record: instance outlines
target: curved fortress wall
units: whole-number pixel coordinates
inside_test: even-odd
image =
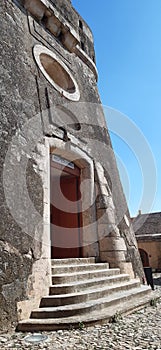
[[[88,26],[74,9],[69,1],[30,0],[14,1],[9,0],[1,3],[1,80],[1,136],[0,140],[1,158],[1,186],[0,191],[1,205],[0,218],[1,282],[0,286],[1,322],[2,327],[7,327],[18,319],[29,318],[30,311],[39,305],[40,298],[47,293],[51,280],[50,266],[51,252],[51,229],[50,225],[51,205],[50,159],[57,156],[59,161],[66,160],[70,162],[80,170],[81,191],[81,224],[79,223],[81,234],[81,257],[95,256],[98,261],[108,261],[111,267],[120,267],[122,272],[128,272],[132,277],[137,275],[141,278],[143,273],[136,242],[130,222],[129,214],[122,189],[114,156],[97,88],[97,73],[92,33]]]

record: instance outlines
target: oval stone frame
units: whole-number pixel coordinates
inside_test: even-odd
[[[56,90],[62,95],[68,99],[74,101],[79,101],[80,97],[80,94],[77,82],[76,81],[72,75],[69,69],[56,54],[44,46],[42,45],[37,44],[33,47],[33,51],[34,57],[38,66],[45,77]]]

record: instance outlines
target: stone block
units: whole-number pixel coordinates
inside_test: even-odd
[[[99,222],[99,224],[107,224],[108,222],[108,218],[106,212],[106,210],[104,209],[100,209],[98,210],[97,211],[97,219]]]
[[[107,237],[103,238],[100,242],[100,247],[101,251],[125,251],[127,250],[126,247],[125,243],[123,238],[119,237],[117,238],[111,237]]]
[[[41,20],[43,17],[45,13],[46,7],[40,0],[25,0],[24,6],[26,9],[28,11],[35,17],[39,20]]]
[[[99,225],[98,226],[98,232],[99,242],[101,240],[109,234],[109,232],[108,225],[106,224],[101,224]]]
[[[52,17],[48,17],[45,24],[46,24],[46,27],[51,33],[57,37],[60,34],[61,30],[61,22],[54,16],[50,16]]]
[[[125,261],[125,257],[124,252],[117,252],[117,253],[116,255],[114,251],[108,252],[110,251],[100,251],[100,255],[101,261],[106,261],[110,263],[115,263],[115,266],[119,264],[120,262],[124,262]]]
[[[19,320],[27,318],[29,318],[31,311],[35,308],[39,307],[40,300],[43,295],[47,295],[48,293],[49,287],[51,283],[51,263],[50,259],[40,259],[36,261],[35,262],[32,267],[32,273],[29,277],[27,283],[26,293],[28,300],[20,301],[17,303],[17,307],[18,315]]]
[[[97,207],[97,211],[99,209],[107,209],[109,204],[108,203],[108,196],[104,194],[100,194],[102,195],[98,195],[96,202]]]
[[[69,32],[65,33],[64,33],[62,38],[62,42],[65,47],[70,51],[74,50],[73,49],[73,47],[75,47],[78,42],[76,38]]]
[[[135,278],[133,268],[131,262],[121,262],[120,261],[119,266],[121,273],[124,273],[129,275],[131,279],[134,279]]]
[[[96,241],[95,243],[94,243],[90,245],[86,245],[82,248],[83,252],[83,257],[97,257],[99,253],[98,244]]]
[[[118,229],[116,225],[108,223],[109,224],[98,224],[98,234],[99,240],[103,239],[103,238],[108,236],[111,237],[120,237],[119,229]]]

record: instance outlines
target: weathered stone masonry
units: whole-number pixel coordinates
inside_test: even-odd
[[[1,93],[0,144],[1,156],[0,160],[1,178],[0,197],[1,201],[0,220],[0,245],[1,259],[0,282],[1,327],[8,327],[19,319],[27,318],[33,308],[38,306],[41,296],[47,294],[51,280],[50,271],[51,248],[50,237],[50,154],[55,154],[75,163],[81,172],[82,192],[82,232],[83,242],[82,257],[95,256],[98,261],[108,261],[112,267],[120,267],[122,271],[142,277],[142,267],[133,230],[130,223],[128,210],[119,177],[114,154],[112,148],[97,88],[97,73],[92,33],[88,26],[72,6],[70,0],[32,0],[1,1],[1,66]]]
[[[161,269],[161,213],[159,212],[147,214],[141,214],[140,211],[137,217],[133,219],[133,225],[138,245],[144,267],[148,267],[149,266],[155,271],[160,271]]]

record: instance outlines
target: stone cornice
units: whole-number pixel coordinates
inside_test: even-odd
[[[80,36],[76,31],[71,25],[48,0],[24,0],[23,5],[27,12],[32,16],[41,24],[43,24],[44,28],[48,30],[48,32],[55,36],[56,38],[60,40],[63,45],[69,52],[74,53],[88,66],[95,76],[96,80],[98,79],[97,69],[95,64],[89,56],[81,49],[80,44]]]

